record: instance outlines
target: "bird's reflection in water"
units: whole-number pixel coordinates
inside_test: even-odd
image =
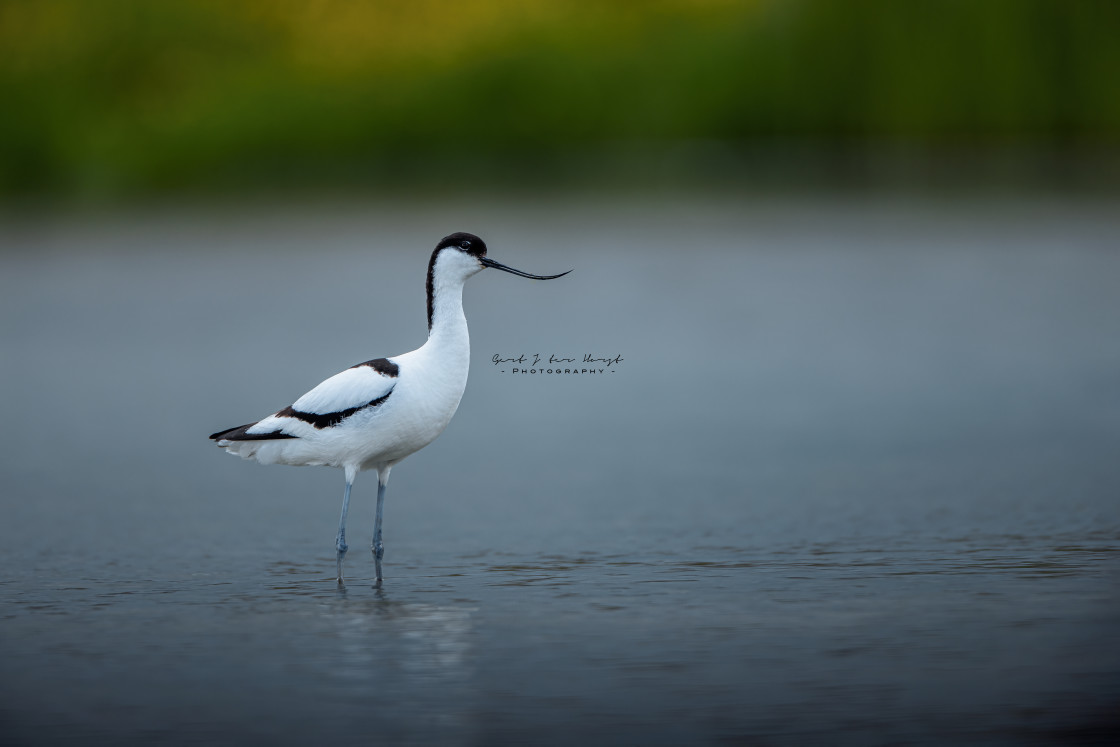
[[[366,591],[341,587],[333,601],[321,605],[320,614],[339,641],[337,655],[330,668],[335,675],[348,679],[375,679],[382,685],[389,679],[401,676],[414,681],[408,684],[462,681],[470,676],[473,626],[472,617],[477,608],[394,600],[392,592],[374,587],[371,597],[361,598]]]

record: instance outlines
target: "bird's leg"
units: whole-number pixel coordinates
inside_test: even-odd
[[[375,562],[376,580],[379,585],[382,578],[382,561],[384,550],[382,539],[382,523],[384,499],[390,468],[386,468],[378,471],[378,488],[374,531],[371,548]]]
[[[353,478],[348,474],[346,483],[339,527],[336,539],[337,582],[343,585],[343,560],[348,548],[345,539],[345,528],[347,517]]]

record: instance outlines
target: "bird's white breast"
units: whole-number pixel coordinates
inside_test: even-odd
[[[400,368],[400,374],[392,394],[379,413],[372,413],[368,420],[372,448],[361,464],[364,469],[373,468],[379,463],[391,464],[431,443],[446,427],[455,413],[465,390],[469,366],[469,345],[458,351],[434,350],[427,346],[394,359]]]

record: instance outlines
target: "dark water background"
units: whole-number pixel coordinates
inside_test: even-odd
[[[1120,213],[1107,201],[1079,204],[1042,198],[1007,201],[794,200],[408,204],[156,211],[132,215],[4,220],[0,307],[5,427],[0,435],[0,741],[6,744],[488,743],[1103,743],[1120,735]],[[256,466],[218,452],[205,435],[278,410],[324,377],[361,360],[408,351],[424,341],[423,275],[430,247],[453,229],[482,234],[495,259],[530,272],[577,271],[548,284],[487,272],[469,281],[464,300],[472,333],[472,378],[457,416],[440,440],[395,468],[386,503],[386,584],[375,591],[368,552],[375,483],[360,476],[351,513],[348,587],[335,587],[332,546],[343,481],[337,470]],[[611,373],[575,376],[502,374],[489,358],[523,354],[623,357]]]

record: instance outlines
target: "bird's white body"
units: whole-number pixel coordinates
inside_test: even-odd
[[[470,354],[468,330],[462,304],[464,281],[488,266],[536,280],[558,277],[533,275],[509,268],[486,257],[486,244],[473,234],[457,233],[444,238],[430,256],[427,280],[429,338],[419,349],[391,358],[374,359],[350,368],[326,380],[283,409],[259,421],[210,435],[225,451],[266,464],[337,466],[345,471],[346,485],[336,543],[338,582],[343,581],[343,559],[347,550],[345,529],[352,482],[361,470],[376,470],[378,478],[377,508],[372,547],[378,583],[381,579],[383,545],[381,541],[382,509],[389,472],[396,463],[432,442],[446,428],[457,409],[466,387]]]
[[[368,402],[391,392],[392,396],[382,405],[361,410],[335,426],[320,430],[308,423],[289,417],[273,415],[260,421],[250,433],[265,433],[279,429],[298,438],[290,440],[230,441],[218,443],[230,452],[266,464],[340,467],[352,473],[371,469],[380,470],[393,465],[432,442],[446,428],[457,408],[466,386],[468,361],[457,364],[425,347],[387,360],[397,365],[400,372],[398,383],[366,366],[349,369],[326,380],[298,400],[292,408],[318,401]],[[323,405],[328,412],[347,409],[353,404]]]
[[[435,264],[432,325],[427,342],[418,349],[386,360],[397,368],[397,376],[383,374],[370,365],[358,364],[322,382],[286,409],[321,415],[360,408],[337,424],[322,428],[281,411],[249,427],[245,433],[254,435],[278,432],[295,437],[276,440],[218,441],[227,451],[266,464],[341,466],[351,478],[360,470],[385,470],[433,441],[445,429],[457,409],[467,383],[470,353],[469,334],[461,300],[465,280],[483,268],[460,253],[443,253]],[[362,406],[384,397],[384,402],[375,406]]]

